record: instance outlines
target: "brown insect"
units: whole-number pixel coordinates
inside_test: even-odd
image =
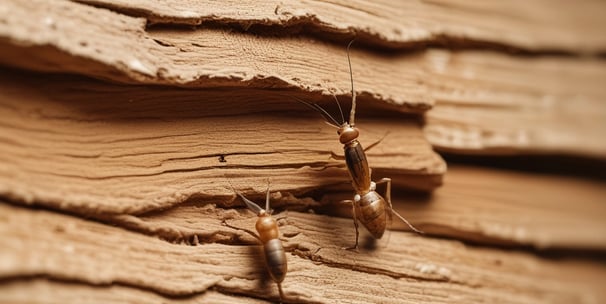
[[[303,103],[320,113],[325,119],[327,124],[337,128],[340,143],[344,145],[344,156],[355,192],[354,199],[345,202],[352,202],[352,208],[354,224],[356,231],[356,238],[355,245],[347,249],[357,249],[359,236],[358,225],[359,220],[376,240],[382,237],[386,228],[388,218],[391,219],[391,214],[394,214],[404,222],[414,231],[418,233],[423,233],[414,227],[403,217],[395,211],[393,209],[391,201],[391,178],[383,178],[376,183],[371,180],[371,171],[369,167],[364,149],[358,140],[360,132],[354,125],[356,105],[356,94],[354,90],[353,77],[349,52],[352,42],[352,40],[347,47],[347,57],[349,65],[351,83],[352,105],[350,113],[349,122],[345,120],[337,97],[333,95],[341,116],[341,122],[338,121],[323,108],[317,104],[312,104],[297,98],[298,101]],[[376,185],[386,183],[385,199],[376,192]],[[386,207],[388,207],[390,212],[386,212]],[[373,143],[369,148],[374,147]]]
[[[225,225],[235,229],[244,230],[259,240],[263,245],[266,264],[269,273],[274,282],[276,282],[278,288],[281,301],[285,298],[281,286],[287,272],[287,261],[285,251],[279,237],[279,232],[277,222],[272,216],[269,208],[270,200],[270,189],[268,181],[265,210],[245,197],[239,192],[232,187],[232,189],[242,200],[250,210],[257,214],[258,218],[255,227],[259,236],[248,230],[230,226],[224,222]]]

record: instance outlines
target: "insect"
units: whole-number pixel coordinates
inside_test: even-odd
[[[391,178],[383,178],[376,183],[371,180],[371,170],[369,167],[364,149],[358,140],[360,132],[355,126],[356,94],[354,89],[353,76],[349,51],[353,41],[347,45],[347,56],[349,67],[351,84],[352,104],[350,113],[349,122],[345,120],[342,110],[337,97],[333,95],[341,116],[340,122],[332,116],[323,108],[317,104],[313,104],[297,98],[298,101],[319,112],[324,118],[327,124],[337,128],[340,143],[344,145],[344,156],[349,173],[352,180],[352,184],[355,191],[354,199],[345,201],[352,203],[352,209],[354,224],[356,231],[356,238],[355,245],[347,249],[357,249],[359,236],[358,225],[359,220],[374,238],[378,239],[382,237],[386,228],[388,218],[391,219],[391,214],[393,213],[410,227],[414,232],[423,233],[412,225],[392,208],[391,197]],[[376,185],[386,183],[385,198],[380,195],[376,192]],[[376,143],[368,147],[371,149]],[[388,206],[390,213],[386,212]]]
[[[259,240],[263,246],[266,265],[269,273],[274,282],[276,282],[278,288],[281,301],[285,298],[281,286],[287,272],[287,261],[285,251],[279,237],[279,232],[277,222],[272,216],[269,208],[270,200],[270,184],[268,179],[265,210],[245,197],[239,192],[232,187],[232,189],[242,200],[250,210],[257,214],[258,218],[255,227],[258,233],[258,236],[248,230],[230,226],[225,223],[223,224],[232,228],[244,230]]]

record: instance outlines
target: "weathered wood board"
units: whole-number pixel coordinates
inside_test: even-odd
[[[404,303],[420,302],[440,303],[489,301],[499,303],[600,303],[606,297],[600,283],[606,278],[606,269],[603,264],[570,260],[549,261],[527,253],[466,246],[457,241],[432,239],[401,232],[392,232],[388,247],[379,247],[369,252],[353,252],[339,248],[348,245],[354,235],[350,220],[290,212],[281,221],[282,238],[288,251],[289,272],[283,286],[288,300],[306,303],[336,303],[347,299],[353,303]],[[221,244],[213,243],[190,246],[170,243],[115,227],[41,210],[24,209],[0,204],[0,243],[4,249],[0,252],[0,275],[4,283],[0,287],[12,292],[0,292],[0,299],[11,299],[18,292],[14,289],[58,285],[65,285],[63,281],[72,282],[80,289],[114,289],[107,297],[111,298],[124,289],[134,289],[133,294],[150,291],[167,298],[201,297],[206,290],[277,300],[277,292],[274,283],[262,280],[264,271],[258,246],[241,246],[240,237],[251,238],[247,233],[220,225],[222,217],[235,227],[250,228],[255,219],[250,214],[240,215],[234,211],[226,212],[219,209],[207,209],[208,213],[215,212],[216,234],[233,235]],[[98,302],[103,293],[92,292],[86,294]],[[51,281],[28,281],[23,278],[45,278]]]

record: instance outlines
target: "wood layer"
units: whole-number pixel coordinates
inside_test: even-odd
[[[3,64],[37,70],[79,74],[129,83],[159,84],[209,88],[224,86],[234,87],[289,88],[317,94],[348,94],[350,90],[349,73],[344,45],[333,45],[308,38],[293,37],[285,38],[260,37],[218,29],[161,29],[146,31],[144,19],[131,17],[84,5],[62,0],[49,2],[44,0],[26,1],[11,0],[3,5],[10,14],[0,14],[0,60]],[[431,107],[431,100],[424,90],[419,70],[414,68],[415,59],[392,61],[375,54],[354,49],[351,54],[355,64],[356,90],[361,97],[398,105],[404,110],[419,112]]]
[[[429,234],[445,236],[485,244],[528,246],[543,250],[547,249],[606,251],[606,224],[603,219],[606,210],[606,206],[603,202],[606,195],[606,189],[603,182],[553,175],[505,170],[491,169],[450,164],[442,186],[428,195],[415,195],[410,193],[398,192],[393,193],[394,208],[416,226]],[[351,197],[351,193],[329,193],[324,196],[321,201],[328,204],[322,210],[327,213],[349,217],[350,207],[333,203]],[[409,230],[405,224],[394,218],[393,229]]]
[[[606,193],[603,183],[564,177],[453,165],[450,167],[443,186],[427,196],[397,191],[392,193],[394,208],[416,226],[429,235],[449,237],[485,245],[499,245],[532,247],[542,250],[587,251],[606,252],[606,224],[603,220],[606,208],[602,201]],[[212,220],[214,208],[201,208],[199,204],[185,203],[161,212],[151,212],[134,216],[130,215],[119,215],[104,219],[125,227],[174,242],[185,242],[190,244],[202,242],[223,242],[228,238],[223,234],[215,234],[221,227]],[[352,199],[351,189],[345,192],[334,192],[327,188],[321,188],[320,205],[312,200],[298,201],[280,191],[272,191],[272,207],[289,204],[288,209],[305,210],[310,207],[320,213],[335,215],[351,219],[351,205],[339,204],[341,200]],[[258,192],[248,192],[247,196],[258,201],[264,201],[263,184],[255,183]],[[394,217],[390,229],[409,230],[405,224]],[[249,190],[251,185],[234,184],[237,189]],[[201,217],[212,219],[200,226]]]
[[[440,150],[466,154],[565,154],[604,159],[606,155],[606,143],[603,139],[603,134],[606,129],[606,87],[606,61],[600,60],[563,58],[559,57],[514,57],[485,52],[452,52],[432,50],[426,54],[430,92],[437,105],[426,114],[425,133],[429,141]]]
[[[0,288],[0,300],[5,303],[20,304],[50,304],[81,303],[86,299],[85,303],[116,304],[127,304],[138,303],[161,304],[171,303],[186,304],[200,304],[204,303],[223,304],[243,303],[252,304],[269,303],[268,301],[255,298],[224,294],[210,290],[203,293],[185,297],[167,297],[154,292],[137,288],[118,285],[98,286],[80,282],[67,282],[59,280],[40,278],[25,278],[6,281]]]
[[[353,303],[397,303],[416,302],[439,303],[489,301],[495,303],[600,303],[606,297],[600,284],[606,277],[606,269],[602,264],[583,261],[568,260],[550,261],[524,253],[469,247],[455,241],[431,239],[401,232],[392,232],[388,245],[368,252],[351,252],[339,248],[349,244],[354,235],[350,220],[324,217],[317,215],[289,212],[281,221],[282,238],[288,251],[289,272],[283,286],[289,300],[305,303],[335,303],[349,298]],[[1,204],[0,209],[0,245],[4,248],[0,253],[0,275],[5,283],[0,288],[9,290],[26,278],[42,277],[86,285],[82,288],[131,287],[155,292],[167,297],[197,296],[210,289],[225,293],[277,300],[275,284],[262,280],[264,269],[259,263],[258,246],[237,246],[239,236],[251,237],[246,233],[223,226],[218,233],[233,234],[232,244],[203,244],[192,246],[173,244],[116,227],[40,210],[28,210]],[[230,225],[248,229],[255,219],[248,213],[241,215],[232,213],[227,219]],[[216,224],[220,223],[226,212],[217,209]],[[13,293],[0,292],[0,297],[9,297]]]
[[[352,55],[355,85],[363,106],[382,107],[387,111],[419,112],[426,111],[437,101],[435,109],[427,114],[425,133],[432,144],[440,150],[465,154],[561,154],[600,158],[606,156],[606,142],[601,139],[601,130],[605,129],[606,109],[601,103],[606,97],[606,64],[604,59],[548,56],[534,57],[514,56],[485,51],[450,51],[434,49],[412,54],[386,54],[353,48]],[[350,87],[344,45],[333,45],[309,38],[291,37],[264,37],[215,28],[145,28],[145,20],[67,1],[48,2],[44,1],[9,1],[4,4],[13,13],[0,15],[0,49],[3,55],[0,60],[4,64],[35,70],[75,73],[132,84],[157,84],[203,88],[229,87],[235,89],[250,87],[261,89],[281,89],[286,95],[295,94],[305,98],[317,99],[332,92],[346,100]]]
[[[601,31],[606,25],[603,15],[606,5],[603,1],[588,0],[580,2],[542,0],[538,1],[477,1],[469,0],[447,1],[310,1],[301,2],[289,0],[241,1],[168,1],[86,0],[77,1],[107,8],[124,13],[144,17],[151,23],[171,23],[195,25],[205,22],[233,25],[238,24],[246,30],[257,25],[271,26],[271,33],[279,32],[282,27],[302,27],[309,28],[318,35],[329,33],[346,40],[356,36],[367,44],[393,48],[406,48],[411,46],[445,42],[465,46],[481,44],[497,45],[504,49],[516,48],[534,51],[553,51],[593,53],[603,53],[606,49],[606,39]]]
[[[334,129],[323,123],[319,114],[283,94],[269,94],[251,90],[192,90],[129,86],[118,86],[76,77],[46,76],[3,70],[0,74],[0,115],[3,119],[0,123],[0,195],[19,202],[39,204],[80,213],[134,213],[170,207],[188,200],[209,200],[216,203],[231,201],[232,192],[227,181],[254,186],[254,192],[261,192],[268,177],[272,179],[272,188],[298,195],[326,186],[349,189],[349,178],[343,161],[334,159],[332,155],[342,155],[343,151]],[[398,117],[388,120],[358,118],[362,130],[361,141],[369,144],[384,140],[367,154],[375,169],[392,171],[396,186],[429,190],[439,186],[447,166],[424,139],[420,125],[409,119]]]

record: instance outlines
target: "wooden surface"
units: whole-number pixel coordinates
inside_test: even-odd
[[[456,153],[497,155],[510,154],[561,154],[603,159],[606,155],[606,141],[602,140],[606,124],[606,88],[606,61],[581,58],[567,58],[548,56],[538,57],[516,57],[484,52],[447,52],[439,50],[433,50],[427,53],[430,88],[436,106],[426,114],[425,133],[428,139],[437,149]]]
[[[603,302],[606,297],[600,283],[606,278],[606,268],[600,264],[578,261],[541,259],[527,253],[466,246],[457,241],[432,239],[402,232],[392,232],[388,246],[354,253],[340,248],[351,244],[354,235],[350,220],[288,211],[280,221],[283,241],[288,252],[289,271],[283,286],[287,298],[293,302],[316,303],[336,303],[346,299],[354,303],[411,303],[419,301],[437,303],[488,301],[498,303],[534,303],[538,302],[595,303]],[[258,246],[242,246],[242,242],[249,243],[251,238],[247,233],[222,226],[220,222],[224,218],[232,225],[249,229],[256,219],[252,214],[211,208],[200,210],[206,217],[194,217],[198,227],[207,227],[215,235],[223,235],[223,243],[205,243],[201,238],[195,247],[167,242],[119,228],[46,211],[34,211],[2,204],[0,230],[5,237],[1,238],[0,271],[6,289],[37,287],[47,289],[54,284],[66,289],[66,281],[80,289],[115,289],[107,296],[97,291],[86,294],[95,302],[110,298],[124,289],[135,289],[134,294],[143,293],[147,297],[155,297],[146,293],[154,292],[168,299],[175,297],[199,297],[208,289],[231,294],[277,299],[275,284],[261,279],[265,271],[260,263],[261,253]],[[19,292],[0,293],[0,299],[9,299]],[[174,221],[187,223],[193,219],[174,217]],[[47,278],[43,283],[35,279],[40,277]]]
[[[571,3],[563,1],[507,2],[437,1],[390,3],[295,1],[226,2],[174,1],[6,1],[0,3],[0,249],[0,302],[5,303],[261,303],[278,301],[276,286],[267,276],[259,245],[249,233],[222,224],[252,230],[255,219],[234,196],[230,183],[252,200],[263,201],[267,178],[271,179],[272,201],[288,257],[289,271],[283,285],[289,303],[604,303],[606,295],[601,285],[606,281],[604,181],[599,179],[455,164],[447,164],[433,149],[457,155],[552,154],[603,161],[606,147],[601,135],[606,119],[605,63],[604,2]],[[339,113],[332,100],[334,92],[348,111],[350,83],[345,46],[354,35],[357,39],[351,53],[355,89],[360,99],[356,120],[363,146],[377,145],[367,152],[373,178],[392,177],[394,208],[426,233],[413,235],[397,218],[384,238],[372,243],[363,231],[361,252],[342,250],[355,240],[349,205],[341,203],[353,194],[335,129],[323,123],[319,114],[296,102],[295,97],[322,104],[331,113]]]
[[[225,202],[232,193],[227,180],[238,179],[254,187],[255,192],[264,189],[263,181],[271,176],[275,188],[286,192],[301,195],[322,186],[349,189],[349,179],[341,160],[334,159],[332,155],[344,155],[335,130],[323,123],[320,116],[303,105],[279,95],[263,95],[258,91],[202,91],[115,86],[96,81],[63,76],[38,78],[34,75],[5,69],[0,72],[0,113],[4,118],[0,126],[0,150],[4,163],[0,170],[0,194],[13,200],[83,213],[136,213],[165,208],[190,200],[210,199],[214,202]],[[382,139],[381,144],[370,151],[368,156],[377,171],[386,170],[392,173],[397,186],[430,190],[440,185],[447,166],[424,139],[420,124],[396,117],[392,120],[358,119],[363,133],[361,139],[369,145]],[[262,103],[276,106],[262,109],[256,105]],[[275,112],[282,107],[283,113]]]
[[[487,50],[459,51],[432,49],[426,51],[394,53],[374,52],[354,45],[351,56],[356,90],[363,106],[415,113],[427,111],[425,133],[432,145],[443,151],[467,154],[564,154],[604,159],[606,148],[600,132],[606,128],[606,107],[601,105],[606,93],[602,86],[606,79],[606,65],[603,59],[592,57],[558,56],[514,56]],[[291,36],[275,37],[243,33],[220,27],[185,28],[181,27],[146,27],[146,20],[68,1],[6,1],[4,6],[11,14],[0,15],[0,62],[12,66],[43,71],[76,73],[98,78],[132,84],[155,84],[201,88],[227,87],[240,89],[244,87],[279,90],[288,100],[293,95],[315,100],[331,101],[329,97],[333,92],[347,101],[350,88],[344,43],[336,44],[309,37]],[[566,28],[559,19],[552,19],[558,22],[557,32],[562,32]],[[584,41],[593,41],[586,31],[582,31]],[[579,11],[592,6],[578,5]]]
[[[509,246],[529,246],[541,250],[577,250],[602,251],[606,250],[606,224],[603,219],[606,212],[604,201],[606,190],[603,182],[541,173],[519,172],[451,164],[444,179],[444,185],[434,191],[431,195],[397,192],[393,194],[394,207],[400,214],[404,215],[417,227],[429,234],[443,236],[485,244],[491,244]],[[351,211],[349,207],[336,204],[339,200],[349,198],[351,193],[329,193],[321,200],[328,205],[325,212],[348,217]],[[408,226],[394,218],[392,229],[408,230]]]
[[[552,51],[602,53],[606,48],[606,39],[601,31],[606,25],[603,15],[606,5],[602,1],[588,0],[577,3],[561,0],[519,1],[498,1],[494,0],[478,2],[471,0],[443,1],[334,1],[277,1],[273,0],[255,1],[223,1],[219,3],[212,1],[177,1],[171,0],[158,2],[117,0],[77,0],[81,2],[108,8],[130,15],[143,17],[153,24],[178,24],[195,25],[208,23],[221,24],[238,24],[242,29],[255,31],[259,26],[270,27],[272,33],[310,27],[316,35],[329,34],[332,39],[348,40],[354,36],[368,44],[390,48],[406,48],[430,44],[479,45],[493,45],[536,51]]]

